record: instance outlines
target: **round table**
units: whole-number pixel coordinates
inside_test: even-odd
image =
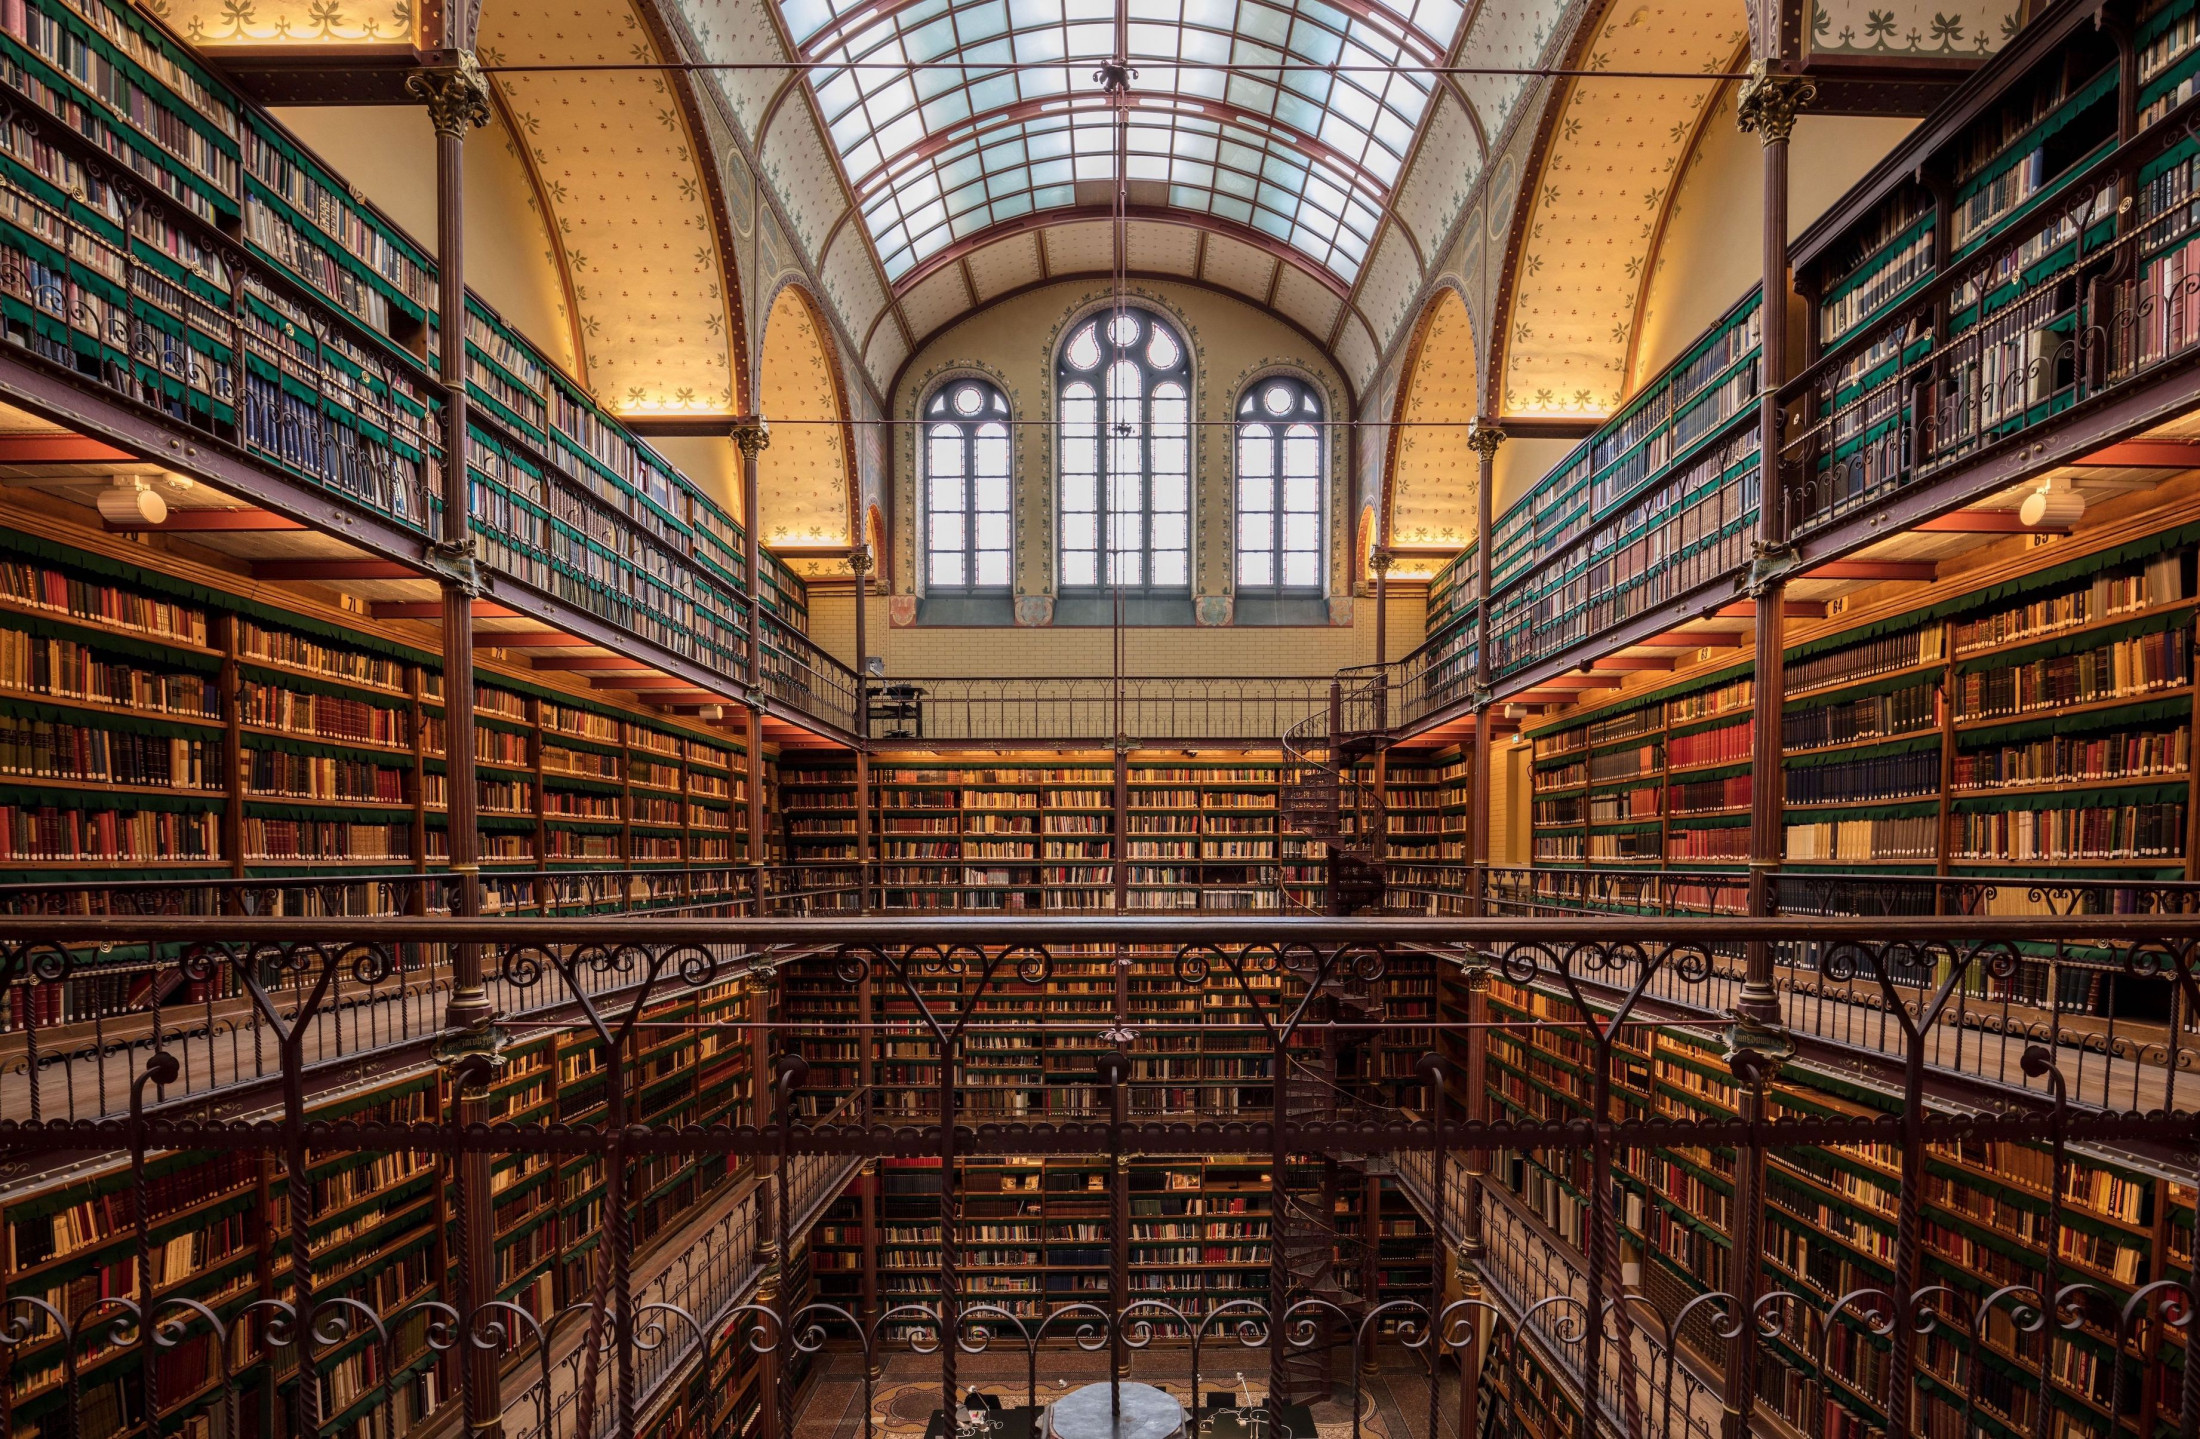
[[[1053,1401],[1047,1415],[1048,1439],[1175,1439],[1184,1433],[1186,1414],[1180,1402],[1159,1388],[1143,1383],[1124,1382],[1118,1386],[1117,1421],[1111,1430],[1110,1387],[1105,1382],[1088,1385]]]

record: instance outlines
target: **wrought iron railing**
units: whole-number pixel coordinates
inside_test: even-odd
[[[1109,677],[999,677],[899,677],[871,681],[867,689],[871,737],[891,741],[1073,742],[1089,746],[1110,746],[1120,734],[1134,741],[1170,742],[1196,740],[1271,742],[1289,726],[1326,702],[1329,677],[1139,676],[1115,680]]]
[[[430,364],[134,172],[0,82],[0,343],[70,386],[90,387],[163,432],[180,429],[208,451],[274,472],[330,506],[327,522],[360,510],[422,543],[440,533],[443,381]],[[645,525],[605,495],[606,481],[573,473],[579,462],[506,421],[484,391],[469,434],[470,526],[483,562],[513,596],[519,586],[731,680],[742,676],[755,605],[731,522],[714,514],[674,524],[652,509]],[[855,677],[777,610],[798,608],[779,592],[799,582],[773,566],[762,608],[765,695],[847,731],[853,729]]]
[[[816,1157],[822,1194],[838,1161],[919,1152],[941,1158],[943,1257],[960,1237],[958,1159],[1055,1151],[1104,1157],[1110,1174],[1131,1154],[1271,1153],[1271,1214],[1287,1208],[1291,1154],[1382,1156],[1444,1184],[1419,1186],[1437,1232],[1476,1234],[1501,1295],[1446,1301],[1441,1265],[1429,1284],[1364,1296],[1175,1301],[1108,1290],[1025,1317],[965,1292],[951,1257],[943,1258],[936,1299],[891,1303],[725,1303],[745,1275],[738,1238],[700,1272],[639,1281],[618,1261],[594,1296],[553,1316],[469,1297],[463,1269],[434,1296],[391,1309],[316,1293],[312,1282],[220,1312],[177,1297],[140,1304],[145,1285],[77,1308],[20,1292],[7,1298],[0,1342],[35,1395],[71,1394],[88,1365],[133,1374],[151,1414],[175,1402],[182,1354],[203,1367],[185,1393],[236,1399],[240,1381],[364,1341],[384,1354],[359,1396],[390,1427],[400,1379],[428,1363],[468,1414],[502,1414],[515,1437],[637,1435],[643,1396],[686,1356],[739,1345],[758,1357],[762,1399],[785,1416],[795,1360],[837,1345],[849,1351],[868,1417],[874,1360],[903,1349],[937,1363],[944,1409],[956,1408],[960,1356],[998,1346],[1028,1358],[1027,1398],[1038,1400],[1037,1355],[1050,1336],[1113,1352],[1136,1378],[1142,1352],[1163,1340],[1188,1347],[1193,1379],[1331,1344],[1351,1355],[1340,1375],[1359,1413],[1362,1362],[1386,1351],[1459,1361],[1470,1384],[1509,1395],[1493,1416],[1506,1437],[1528,1432],[1518,1408],[1530,1388],[1572,1434],[1702,1439],[1706,1395],[1757,1404],[1735,1366],[1768,1354],[1813,1373],[1830,1369],[1829,1334],[1887,1356],[1851,1396],[1902,1437],[1939,1430],[1946,1415],[2006,1399],[1979,1362],[1991,1347],[2017,1387],[2043,1396],[2074,1344],[2155,1396],[2153,1413],[2187,1435],[2200,1426],[2200,1369],[2180,1362],[2199,1303],[2186,1253],[2149,1278],[2113,1283],[2062,1263],[2068,1208],[2051,1197],[2032,1280],[1967,1288],[1923,1276],[1924,1221],[1906,1205],[1887,1282],[1839,1291],[1737,1268],[1733,1284],[1676,1298],[1632,1283],[1612,1254],[1621,1155],[1674,1145],[1732,1151],[1747,1166],[1780,1149],[1865,1144],[1892,1156],[1905,1195],[1924,1181],[1929,1146],[1992,1139],[2040,1146],[2050,1197],[2068,1193],[2072,1145],[2190,1146],[2192,1119],[2167,1102],[2098,1109],[2076,1101],[2051,1049],[2028,1048],[2022,1063],[2043,1089],[1949,1112],[1927,1078],[1938,1014],[2027,945],[2099,951],[2120,973],[2193,985],[2200,918],[2159,915],[1815,920],[1637,919],[1615,940],[1611,918],[1402,921],[1227,919],[742,921],[501,919],[21,918],[4,953],[11,992],[65,982],[87,944],[182,946],[177,981],[205,985],[224,973],[286,1028],[310,1023],[344,976],[393,966],[405,946],[480,943],[519,1011],[570,998],[593,1028],[621,1040],[645,1011],[759,972],[750,956],[807,952],[814,976],[897,995],[935,1052],[949,1094],[964,1038],[1031,1019],[985,1017],[979,999],[1048,984],[1058,962],[1114,943],[1156,951],[1188,992],[1221,981],[1242,990],[1275,1057],[1308,1039],[1349,1043],[1354,1026],[1324,1017],[1316,1001],[1337,984],[1374,982],[1400,954],[1437,949],[1553,999],[1538,1024],[1564,1032],[1601,1095],[1643,1025],[1694,1027],[1719,1000],[1716,955],[1751,942],[1819,945],[1897,1017],[1887,1112],[1857,1119],[1761,1108],[1762,1118],[1682,1118],[1597,1103],[1572,1121],[1462,1117],[1449,1095],[1457,1071],[1432,1055],[1417,1070],[1423,1111],[1239,1123],[1132,1119],[1112,1100],[1135,1055],[1170,1027],[1041,1021],[1113,1046],[1089,1075],[1062,1078],[1102,1100],[1091,1122],[909,1126],[846,1104],[816,1123],[798,1117],[809,1068],[790,1054],[777,1060],[766,1122],[754,1127],[509,1124],[471,1131],[441,1119],[317,1124],[303,1105],[307,1060],[282,1045],[286,1101],[273,1120],[148,1105],[177,1066],[167,1045],[143,1055],[127,1120],[29,1122],[15,1095],[0,1104],[0,1144],[23,1175],[61,1158],[220,1148],[262,1152],[287,1172],[312,1148],[596,1157],[616,1176],[651,1156]],[[1583,1176],[1585,1237],[1572,1254],[1528,1245],[1534,1225],[1452,1180],[1452,1155],[1471,1149],[1565,1155]],[[545,1378],[540,1409],[463,1361],[482,1351]],[[1407,1439],[1444,1433],[1436,1387],[1397,1392]],[[321,1430],[319,1385],[280,1388],[283,1433]],[[1732,1089],[1762,1094],[1778,1063],[1744,1039],[1731,1058]],[[295,1205],[275,1246],[306,1257],[313,1187],[289,1174]],[[1927,1415],[1911,1377],[1950,1346],[1959,1363]],[[1651,1339],[1694,1333],[1707,1320],[1717,1342],[1680,1371]],[[557,1378],[566,1326],[600,1334],[605,1346]],[[150,1210],[124,1215],[141,1277],[151,1273]],[[71,1408],[48,1406],[45,1432],[89,1439]],[[614,1261],[635,1257],[628,1225],[611,1223],[602,1242]],[[625,1083],[623,1041],[605,1059],[613,1094]],[[781,1240],[803,1214],[792,1203],[774,1209]],[[2005,1353],[2009,1326],[2044,1339]]]

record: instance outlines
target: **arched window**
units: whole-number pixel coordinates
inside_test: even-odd
[[[1010,582],[1011,560],[1009,409],[999,389],[980,379],[956,379],[941,387],[925,406],[924,462],[928,589],[934,591],[1006,590]]]
[[[1323,458],[1322,409],[1318,393],[1304,381],[1287,375],[1256,381],[1240,400],[1237,418],[1237,587],[1240,593],[1316,593],[1321,589],[1323,570]]]
[[[1166,322],[1144,310],[1124,309],[1090,318],[1073,327],[1058,359],[1061,584],[1065,590],[1113,588],[1152,593],[1187,592],[1190,586],[1189,357],[1183,341]]]

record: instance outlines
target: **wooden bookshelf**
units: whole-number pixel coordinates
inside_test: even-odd
[[[211,574],[144,551],[127,563],[37,527],[0,530],[0,751],[0,875],[29,879],[78,868],[105,878],[214,874],[274,878],[366,869],[424,871],[448,857],[440,657],[366,626],[213,590]],[[741,742],[714,731],[610,706],[583,693],[548,686],[528,672],[484,662],[475,693],[480,818],[486,862],[500,868],[689,867],[745,860],[745,835],[731,819],[747,788]]]
[[[2041,1284],[2052,1237],[2064,1280],[2093,1282],[2115,1306],[2152,1281],[2188,1274],[2192,1252],[2167,1241],[2190,1227],[2194,1191],[2174,1180],[2090,1153],[2073,1153],[2056,1236],[2045,1229],[2051,1160],[2046,1148],[1982,1140],[1930,1147],[1923,1198],[1922,1282],[1949,1286],[1974,1306],[2001,1284]],[[1891,1144],[1849,1143],[1776,1149],[1768,1153],[1764,1220],[1766,1280],[1827,1305],[1850,1291],[1893,1283],[1901,1159]],[[1700,1293],[1729,1289],[1735,1153],[1717,1148],[1628,1150],[1615,1165],[1622,1260],[1660,1311],[1673,1314]],[[1982,1355],[1960,1340],[1922,1343],[1916,1383],[1928,1406],[1927,1425],[1954,1424],[1965,1388],[1958,1365],[1981,1363],[1984,1430],[2011,1439],[2031,1433],[2040,1362],[2049,1360],[2053,1433],[2106,1434],[2112,1426],[2102,1399],[2115,1345],[2113,1329],[2092,1321],[2052,1337],[1991,1331]],[[1497,980],[1489,996],[1491,1018],[1523,1022],[1490,1035],[1491,1097],[1503,1118],[1565,1121],[1587,1117],[1591,1056],[1575,1030],[1531,1027],[1531,1021],[1576,1018],[1565,997]],[[1883,1388],[1890,1350],[1858,1323],[1834,1335],[1821,1373],[1819,1338],[1797,1319],[1771,1343],[1763,1399],[1800,1432],[1859,1435],[1885,1422],[1872,1396]],[[1628,1114],[1639,1118],[1732,1119],[1739,1099],[1716,1042],[1695,1031],[1630,1030],[1614,1057],[1613,1093]],[[1499,1153],[1491,1175],[1563,1242],[1579,1247],[1586,1232],[1587,1171],[1581,1154],[1530,1150]],[[1884,1117],[1898,1101],[1829,1071],[1791,1064],[1766,1094],[1776,1118]],[[1716,1356],[1724,1347],[1707,1325],[1681,1336],[1701,1354]]]
[[[438,279],[429,254],[260,109],[221,82],[141,9],[109,0],[24,0],[0,27],[0,84],[99,147],[198,223],[141,220],[126,241],[121,208],[63,150],[20,129],[0,143],[0,241],[35,275],[53,275],[83,302],[55,312],[13,294],[0,301],[0,337],[61,361],[113,349],[102,313],[129,307],[138,323],[194,349],[213,344],[182,318],[189,303],[246,311],[259,346],[239,397],[208,390],[216,365],[173,366],[191,409],[235,430],[262,460],[417,530],[432,526],[429,469],[437,445],[425,388],[434,378]],[[766,611],[798,632],[808,623],[803,583],[774,558],[754,580],[743,572],[741,529],[709,496],[632,435],[476,296],[468,296],[465,380],[476,420],[467,459],[475,481],[473,528],[491,566],[697,660],[736,668],[746,627],[734,597],[755,589]],[[214,255],[219,245],[241,240],[251,255],[327,306],[325,318],[230,273]],[[332,423],[383,462],[333,474],[289,439]],[[84,235],[63,277],[54,239],[72,227]],[[123,245],[149,276],[135,287],[123,284]],[[278,364],[319,381],[301,389],[273,379]]]
[[[2193,774],[2191,637],[2197,595],[2193,550],[2183,530],[2170,530],[1967,595],[1936,594],[1929,609],[1873,619],[1866,629],[1819,636],[1789,649],[1783,719],[1786,860],[1790,869],[2023,875],[2030,866],[2083,867],[2140,878],[2184,877]],[[1536,864],[1703,869],[1746,862],[1751,718],[1748,665],[1718,668],[1534,729],[1532,818]]]

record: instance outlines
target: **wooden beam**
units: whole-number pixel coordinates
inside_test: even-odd
[[[533,662],[536,669],[571,671],[654,671],[643,661],[616,654],[544,657]],[[478,639],[486,632],[477,632]]]
[[[373,618],[380,619],[441,620],[444,606],[440,600],[428,601],[407,601],[375,602],[372,607]],[[520,612],[494,601],[473,600],[471,613],[474,618],[518,618]]]
[[[254,579],[273,581],[417,580],[428,578],[419,569],[400,562],[367,558],[296,561],[261,561],[253,563],[251,570]]]
[[[1637,642],[1640,647],[1721,648],[1737,648],[1749,643],[1750,638],[1746,633],[1720,630],[1697,633],[1676,631],[1663,633]]]
[[[0,464],[15,465],[85,463],[149,463],[141,457],[87,437],[73,434],[16,434],[0,436]]]
[[[2122,467],[2179,469],[2200,467],[2200,443],[2184,441],[2139,439],[2112,444],[2070,462],[2073,467]]]
[[[1537,684],[1539,689],[1554,689],[1572,691],[1606,690],[1620,688],[1617,679],[1589,674],[1565,674],[1551,677]]]
[[[2036,533],[2051,534],[2068,534],[2069,527],[2041,526],[2025,526],[2016,511],[2002,510],[1987,511],[1961,510],[1925,520],[1914,527],[1913,533],[2008,534]]]
[[[1636,656],[1632,655],[1614,655],[1598,659],[1591,664],[1592,671],[1617,673],[1651,671],[1669,671],[1676,667],[1677,661],[1669,657]]]
[[[490,631],[476,629],[477,643],[480,647],[511,649],[562,649],[597,646],[599,642],[554,630]]]
[[[1819,580],[1847,579],[1852,580],[1895,580],[1930,581],[1937,578],[1937,564],[1933,562],[1890,561],[1850,559],[1828,561],[1803,573],[1799,578]]]
[[[589,674],[589,681],[594,688],[640,691],[681,688],[693,690],[694,686],[684,684],[653,670],[639,672],[630,672],[615,674]]]
[[[261,509],[172,509],[161,523],[103,521],[106,529],[115,532],[285,532],[306,530],[308,525]]]
[[[1783,617],[1787,619],[1819,620],[1825,618],[1825,605],[1821,602],[1785,601],[1782,607]],[[1754,619],[1756,606],[1750,601],[1742,601],[1724,605],[1705,617]]]
[[[664,414],[624,414],[619,417],[620,423],[631,432],[644,437],[687,437],[730,438],[733,429],[743,417],[728,415]]]

